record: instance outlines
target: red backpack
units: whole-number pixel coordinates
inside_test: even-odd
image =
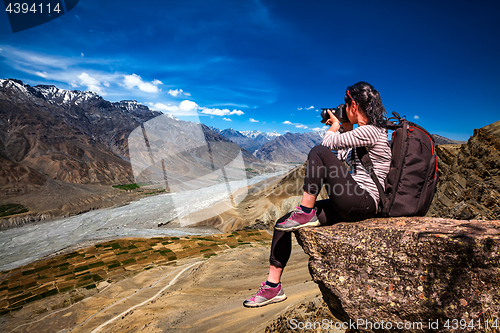
[[[437,156],[434,150],[434,139],[425,129],[394,112],[394,117],[389,119],[386,128],[394,131],[391,141],[392,158],[389,171],[385,180],[385,192],[373,170],[373,164],[367,152],[366,147],[357,147],[356,151],[363,165],[369,172],[378,189],[380,197],[379,215],[383,217],[414,216],[424,216],[427,212],[435,193],[438,179],[437,170]],[[398,120],[397,124],[390,120]]]

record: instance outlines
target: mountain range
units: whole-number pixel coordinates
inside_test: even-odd
[[[211,129],[245,149],[261,160],[269,162],[280,163],[303,163],[307,158],[308,152],[315,146],[321,143],[325,131],[312,132],[306,133],[286,133],[282,135],[276,132],[244,131],[240,131],[230,128],[222,130],[212,127]]]
[[[432,134],[432,136],[435,142],[435,145],[439,145],[456,144],[462,144],[466,143],[466,141],[462,141],[452,140],[441,136],[436,134]]]
[[[43,202],[50,206],[72,205],[85,195],[86,204],[93,201],[99,185],[109,189],[111,185],[135,183],[135,179],[129,151],[129,137],[134,130],[144,130],[152,120],[161,118],[163,127],[171,129],[196,127],[204,146],[197,143],[193,147],[193,139],[189,134],[179,135],[169,144],[168,151],[182,152],[186,145],[191,148],[190,156],[181,153],[164,163],[179,176],[199,175],[214,169],[215,164],[228,163],[241,153],[245,166],[241,165],[240,169],[256,173],[274,168],[204,125],[182,121],[129,100],[112,103],[94,93],[59,89],[53,86],[40,85],[32,87],[16,79],[0,80],[0,202],[25,204],[30,208]],[[149,153],[155,154],[155,144],[149,136]],[[44,193],[43,197],[37,197],[35,193]],[[32,194],[31,200],[24,199]],[[101,200],[108,200],[105,194]],[[88,204],[86,209],[93,209]],[[141,135],[143,142],[146,137]]]
[[[238,131],[232,128],[221,130],[214,127],[209,127],[214,131],[226,138],[239,145],[239,146],[256,155],[257,151],[265,144],[270,141],[274,140],[276,138],[282,135],[276,132],[271,132],[265,133],[258,131]]]

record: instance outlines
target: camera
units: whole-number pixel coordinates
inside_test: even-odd
[[[349,120],[346,113],[346,106],[345,104],[341,104],[336,108],[322,108],[321,116],[322,118],[321,123],[325,123],[330,117],[328,113],[329,109],[336,117],[341,123],[349,122]]]

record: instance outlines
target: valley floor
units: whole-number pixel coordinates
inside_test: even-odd
[[[203,240],[192,236],[177,240],[151,239],[147,242],[151,248],[143,251],[148,258],[132,262],[121,253],[126,244],[136,245],[137,253],[144,245],[145,239],[126,239],[99,244],[76,251],[78,255],[64,254],[47,259],[54,261],[52,266],[42,262],[29,267],[2,273],[0,286],[8,285],[9,289],[1,288],[0,294],[7,294],[16,289],[13,278],[17,271],[19,282],[31,276],[51,275],[54,270],[59,271],[64,264],[55,265],[58,260],[71,262],[73,273],[67,280],[74,287],[69,291],[61,292],[26,304],[20,309],[0,315],[0,324],[4,332],[167,332],[263,332],[271,322],[294,306],[308,301],[320,294],[319,288],[311,279],[307,265],[307,257],[299,245],[295,243],[291,259],[282,280],[288,300],[260,308],[250,309],[243,307],[242,302],[257,291],[262,281],[267,277],[270,236],[266,231],[255,232],[241,232],[223,235],[214,235]],[[94,282],[90,279],[85,287],[76,287],[80,278],[74,275],[102,274],[109,271],[110,266],[117,271],[108,275],[108,279]],[[96,251],[101,253],[98,257],[107,264],[77,269],[86,258],[96,261]],[[117,267],[109,264],[119,255],[122,264]],[[187,255],[183,258],[173,259],[172,254],[183,252]],[[56,284],[58,277],[52,277],[47,284]],[[166,251],[171,248],[175,251]]]

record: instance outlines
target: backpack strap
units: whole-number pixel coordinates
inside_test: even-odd
[[[384,127],[387,129],[392,130],[396,130],[396,129],[401,127],[404,120],[405,121],[406,121],[406,117],[405,116],[401,117],[398,113],[394,111],[393,113],[392,111],[393,117],[388,118]]]
[[[373,163],[370,157],[366,148],[367,147],[356,147],[356,153],[358,156],[362,164],[369,173],[372,179],[377,187],[379,194],[380,204],[377,206],[379,206],[379,210],[380,212],[383,206],[383,203],[386,197],[384,190],[379,180],[374,171],[374,168]]]

